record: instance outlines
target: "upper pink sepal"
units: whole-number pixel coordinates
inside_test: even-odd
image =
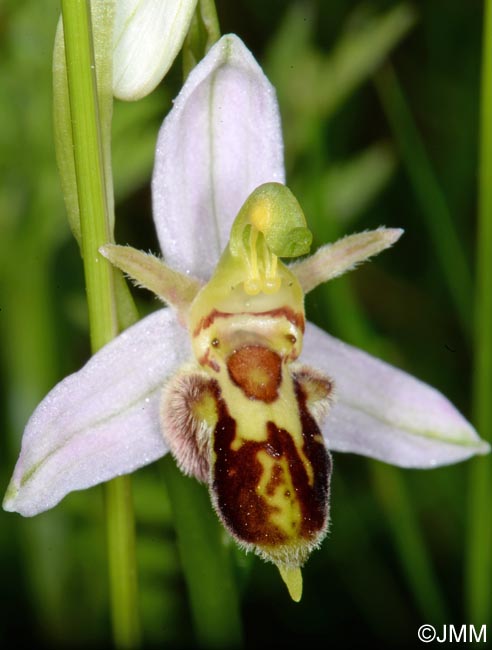
[[[228,242],[232,222],[250,193],[265,182],[284,182],[283,148],[280,119],[275,91],[250,52],[236,35],[227,35],[222,37],[192,71],[177,98],[159,133],[152,184],[154,219],[165,262],[175,269],[206,280],[210,277],[221,254]]]

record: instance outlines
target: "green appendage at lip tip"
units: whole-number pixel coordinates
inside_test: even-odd
[[[301,568],[299,567],[293,569],[280,566],[278,566],[279,573],[287,588],[290,596],[293,601],[297,603],[302,599],[303,584]]]

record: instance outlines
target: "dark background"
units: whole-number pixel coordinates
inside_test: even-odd
[[[436,386],[470,419],[472,400],[473,283],[477,201],[477,161],[482,3],[477,1],[429,0],[420,3],[323,1],[300,3],[283,0],[226,0],[216,3],[223,33],[236,32],[250,48],[277,89],[284,126],[288,182],[302,205],[318,246],[343,234],[384,225],[406,229],[398,246],[352,274],[315,291],[307,302],[308,316],[332,334],[381,357]],[[291,604],[273,566],[236,554],[247,646],[320,642],[331,647],[419,645],[416,634],[421,623],[460,625],[469,621],[465,585],[470,462],[433,471],[401,470],[351,455],[336,454],[332,492],[332,521],[328,537],[306,566],[304,596],[300,605]],[[58,380],[82,365],[89,355],[83,275],[78,249],[68,229],[55,165],[51,125],[51,51],[59,10],[56,1],[3,2],[0,9],[0,329],[2,337],[0,423],[0,492],[5,490],[18,453],[23,427],[34,406]],[[103,647],[109,643],[103,501],[100,487],[69,496],[54,510],[30,520],[0,511],[0,641],[33,647]],[[147,647],[187,647],[194,639],[169,502],[158,463],[134,474],[142,617]],[[154,94],[135,105],[115,104],[114,170],[117,199],[117,242],[158,251],[150,210],[149,181],[157,130],[182,82],[180,60]],[[135,296],[142,314],[158,307],[148,293],[136,290]]]

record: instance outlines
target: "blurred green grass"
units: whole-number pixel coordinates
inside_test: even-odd
[[[352,274],[314,292],[306,304],[309,317],[335,335],[380,356],[440,388],[469,417],[471,408],[471,311],[457,299],[437,246],[457,240],[466,270],[471,276],[475,231],[481,12],[479,3],[436,0],[409,5],[386,2],[226,2],[216,2],[223,32],[236,31],[260,60],[278,91],[286,143],[288,181],[304,209],[318,245],[347,232],[384,225],[405,228],[406,234],[396,248]],[[385,646],[413,642],[420,623],[466,622],[463,580],[467,517],[467,467],[462,465],[426,472],[397,470],[365,459],[338,454],[334,462],[331,533],[305,569],[305,594],[301,605],[291,605],[274,569],[238,552],[238,578],[243,591],[243,612],[247,646],[327,640],[341,647],[373,641]],[[80,257],[66,223],[54,157],[51,122],[51,53],[58,12],[56,1],[26,1],[0,5],[0,276],[1,385],[0,486],[6,487],[18,450],[23,427],[34,406],[62,376],[77,369],[88,356],[87,322]],[[69,496],[57,509],[29,521],[0,511],[0,642],[52,647],[100,647],[108,644],[109,634],[102,499],[100,488]],[[134,475],[142,615],[146,646],[189,647],[194,641],[167,491],[157,465],[139,471]],[[136,105],[115,105],[114,174],[117,197],[117,241],[158,251],[150,213],[149,182],[156,131],[180,85],[179,62],[158,92]],[[384,76],[372,77],[390,60],[419,140],[389,113]],[[407,147],[423,151],[435,191],[421,193],[412,170],[422,171],[422,158],[409,158]],[[142,314],[158,306],[145,292],[134,292]],[[429,224],[445,205],[446,221]]]

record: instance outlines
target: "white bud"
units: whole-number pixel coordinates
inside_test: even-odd
[[[125,100],[137,100],[152,92],[168,71],[181,48],[198,0],[117,0],[116,5],[113,39],[114,46],[113,55],[113,93],[117,98]]]

